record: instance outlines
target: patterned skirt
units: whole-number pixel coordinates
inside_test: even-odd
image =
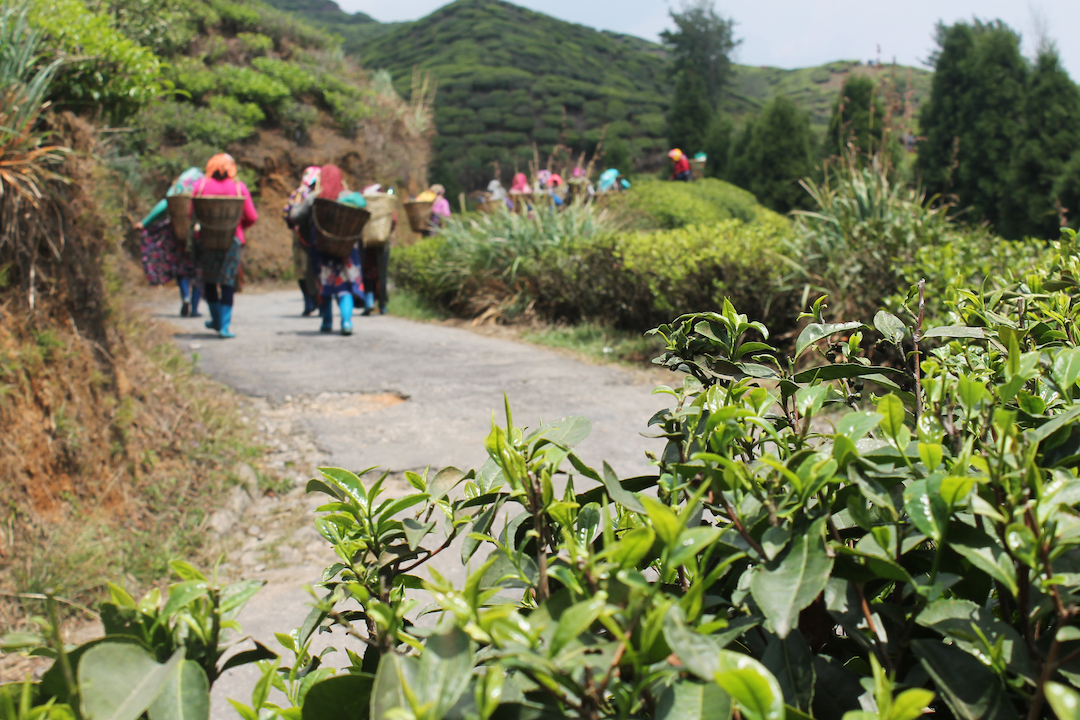
[[[363,286],[359,253],[357,249],[353,248],[351,255],[343,260],[328,256],[312,248],[311,253],[312,264],[317,278],[319,294],[323,298],[350,293],[358,296],[363,294]]]
[[[143,229],[140,247],[141,260],[148,282],[153,286],[165,284],[178,277],[198,279],[199,269],[190,256],[178,244],[170,221],[167,217],[161,221]]]
[[[237,238],[232,245],[228,250],[208,250],[197,242],[195,255],[203,274],[204,281],[213,284],[236,286],[242,246]]]

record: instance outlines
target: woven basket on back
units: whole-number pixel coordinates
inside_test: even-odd
[[[498,212],[500,208],[506,209],[506,204],[504,200],[485,200],[478,203],[478,211],[484,214],[492,214]]]
[[[698,180],[702,179],[704,176],[706,160],[690,160],[691,175],[693,179]]]
[[[369,210],[323,198],[316,198],[314,202],[312,217],[316,232],[315,248],[320,252],[341,259],[347,258],[360,239],[370,217]]]
[[[393,215],[396,204],[396,198],[392,195],[381,193],[373,193],[364,195],[371,217],[363,228],[362,237],[363,247],[374,247],[383,245],[389,240],[393,227]]]
[[[182,245],[186,244],[191,226],[191,217],[192,197],[188,193],[166,197],[169,217],[178,243]]]
[[[527,214],[530,205],[532,201],[532,192],[528,193],[511,193],[510,195],[513,205],[513,212],[519,214]]]
[[[431,209],[434,202],[424,201],[412,201],[404,203],[404,207],[409,220],[410,226],[413,231],[422,235],[428,235],[431,231]]]
[[[199,241],[206,250],[228,250],[232,246],[243,211],[244,203],[244,196],[230,196],[206,195],[192,198],[194,219],[199,225]]]

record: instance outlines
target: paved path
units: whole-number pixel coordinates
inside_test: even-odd
[[[579,448],[584,461],[597,467],[606,459],[622,477],[648,471],[645,450],[661,450],[657,440],[641,437],[650,416],[665,404],[663,396],[651,395],[651,385],[644,377],[619,368],[588,364],[560,353],[442,325],[417,323],[393,317],[356,317],[353,337],[319,334],[317,318],[299,318],[300,300],[296,292],[243,293],[237,297],[234,320],[235,340],[224,341],[202,328],[202,320],[172,317],[172,303],[162,306],[158,316],[175,324],[177,345],[187,353],[197,353],[199,369],[245,394],[266,399],[272,407],[333,393],[390,393],[407,399],[403,402],[364,412],[303,413],[291,427],[311,435],[328,463],[353,470],[378,465],[396,472],[454,465],[463,469],[480,466],[486,457],[483,445],[494,412],[501,423],[504,391],[510,398],[516,425],[536,426],[539,421],[580,414],[593,421],[593,433]],[[317,581],[319,568],[308,560],[270,573],[269,583],[239,617],[246,632],[275,648],[273,632],[286,632],[300,624],[307,611],[306,584]],[[214,686],[213,718],[236,717],[223,698],[248,699],[254,672],[233,670]]]

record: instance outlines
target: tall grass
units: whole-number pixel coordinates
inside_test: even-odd
[[[479,314],[497,306],[504,312],[513,313],[527,308],[519,302],[529,297],[529,279],[544,256],[553,251],[566,250],[574,244],[615,230],[615,224],[607,212],[594,206],[574,204],[557,211],[554,207],[537,207],[527,216],[503,210],[476,218],[451,218],[440,233],[413,250],[414,260],[405,271],[405,284],[417,289],[440,304],[470,314]]]
[[[32,203],[41,197],[43,183],[54,176],[48,169],[49,163],[59,159],[58,148],[44,145],[44,137],[35,127],[45,104],[45,99],[61,60],[39,67],[39,53],[43,37],[41,32],[30,25],[28,19],[28,5],[17,2],[0,6],[0,196],[29,199]],[[0,247],[9,235],[5,231],[0,238]]]
[[[920,189],[894,181],[881,157],[876,155],[868,162],[849,153],[823,182],[818,182],[808,178],[800,182],[818,207],[814,211],[795,211],[797,222],[790,257],[796,258],[792,280],[809,290],[829,295],[834,303],[844,303],[844,308],[833,306],[846,316],[859,317],[873,315],[883,299],[899,290],[904,278],[903,269],[911,263],[920,249],[946,242],[950,232],[956,229],[947,215],[948,206],[938,205]]]

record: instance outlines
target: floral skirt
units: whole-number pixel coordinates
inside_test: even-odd
[[[140,250],[141,260],[148,282],[153,286],[165,284],[178,277],[186,277],[198,280],[199,269],[188,253],[178,246],[170,220],[168,217],[161,221],[143,229]]]
[[[196,241],[196,257],[201,268],[205,283],[235,286],[236,284],[242,246],[237,238],[228,250],[208,250]]]
[[[363,285],[361,277],[361,264],[358,250],[354,248],[349,258],[341,259],[323,254],[316,250],[311,249],[311,258],[318,284],[319,295],[324,298],[349,293],[359,296],[363,294]]]

